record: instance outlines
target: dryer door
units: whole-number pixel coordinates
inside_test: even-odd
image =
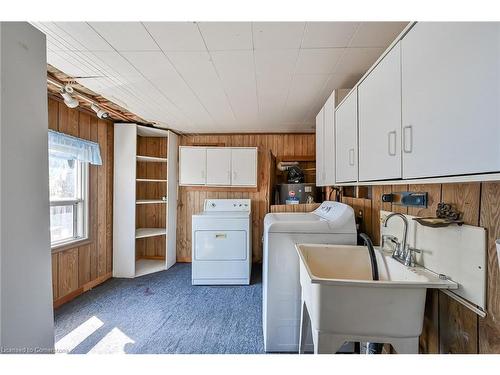
[[[208,230],[204,231],[195,231],[195,260],[203,261],[206,260],[247,260],[247,246],[246,231],[230,230],[232,231],[223,231]]]

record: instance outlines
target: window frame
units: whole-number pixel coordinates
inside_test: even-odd
[[[81,242],[89,239],[89,174],[90,172],[89,163],[75,160],[75,166],[77,169],[77,187],[77,198],[73,199],[69,199],[51,200],[49,197],[49,208],[54,207],[60,207],[73,206],[73,230],[74,236],[71,238],[55,241],[51,241],[51,249],[53,250],[73,244]]]

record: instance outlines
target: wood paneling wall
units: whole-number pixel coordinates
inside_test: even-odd
[[[262,258],[262,245],[261,241],[263,228],[263,220],[269,206],[267,189],[269,182],[270,151],[278,158],[292,155],[301,156],[315,156],[315,134],[229,134],[224,135],[218,134],[214,135],[194,135],[181,137],[180,145],[205,145],[258,147],[258,189],[229,188],[179,187],[177,233],[177,260],[181,262],[191,262],[191,215],[202,210],[204,199],[209,198],[248,198],[252,200],[252,244],[253,262],[260,262]]]
[[[54,306],[57,307],[112,276],[112,242],[113,160],[113,125],[111,121],[100,120],[94,115],[84,110],[70,109],[62,102],[55,98],[49,96],[48,103],[49,128],[64,133],[99,143],[103,165],[89,167],[89,239],[68,247],[53,249],[52,260],[52,270]]]
[[[441,292],[429,290],[427,297],[423,332],[420,339],[420,352],[425,353],[500,353],[500,272],[496,253],[495,240],[500,238],[500,182],[485,182],[481,183],[377,186],[372,186],[371,215],[371,224],[366,223],[364,229],[370,233],[375,243],[379,243],[379,228],[380,224],[379,215],[381,209],[391,211],[406,213],[419,216],[434,216],[437,204],[441,201],[455,205],[463,214],[463,219],[467,224],[479,226],[486,228],[488,235],[487,314],[486,318],[481,318],[470,310]],[[427,209],[408,208],[381,202],[381,194],[406,190],[429,192],[429,203]],[[368,200],[344,197],[344,202],[352,205],[357,213],[360,207],[367,204],[361,202]],[[364,217],[368,216],[365,211]]]

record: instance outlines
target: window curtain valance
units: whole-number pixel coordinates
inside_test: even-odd
[[[102,161],[100,153],[100,148],[98,143],[82,139],[61,133],[49,130],[48,137],[48,141],[49,155],[67,160],[76,160],[89,163],[95,165],[102,165]]]

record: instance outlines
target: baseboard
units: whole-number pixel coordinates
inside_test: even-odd
[[[108,273],[95,279],[85,284],[73,291],[53,301],[53,308],[55,309],[68,302],[87,291],[104,282],[112,277],[112,273]]]

